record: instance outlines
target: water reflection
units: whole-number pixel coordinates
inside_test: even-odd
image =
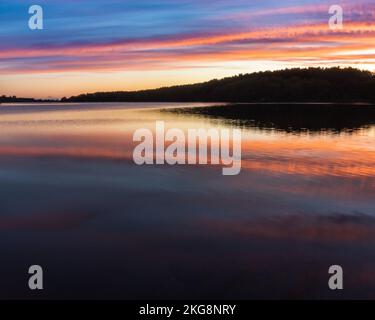
[[[168,126],[185,129],[229,126],[226,120],[202,116],[159,112],[160,105],[107,104],[99,106],[84,105],[32,106],[17,109],[10,106],[0,110],[0,250],[2,261],[0,271],[3,276],[0,298],[32,297],[25,287],[25,271],[29,265],[37,263],[46,267],[46,286],[42,298],[277,298],[375,298],[375,253],[373,249],[375,230],[375,169],[374,125],[353,131],[290,134],[284,130],[265,130],[261,128],[243,127],[243,170],[239,176],[223,177],[219,166],[135,166],[132,161],[132,132],[138,128],[153,128],[156,120],[165,120]],[[328,291],[328,267],[333,264],[342,264],[346,275],[344,293]]]
[[[188,108],[171,110],[177,113],[188,114],[198,114],[204,116],[223,119],[227,123],[238,126],[257,128],[265,130],[281,130],[289,133],[308,132],[319,132],[326,131],[339,133],[343,131],[350,132],[363,128],[370,128],[370,126],[375,124],[375,106],[368,104],[333,104],[311,103],[300,104],[298,103],[282,103],[278,104],[267,103],[263,104],[242,104],[208,107]]]

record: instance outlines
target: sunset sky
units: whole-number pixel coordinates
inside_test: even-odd
[[[333,0],[329,1],[309,0],[158,0],[105,0],[24,1],[0,0],[0,94],[42,98],[59,98],[87,92],[143,89],[176,84],[193,83],[248,72],[279,69],[298,66],[350,66],[375,71],[375,0]],[[44,30],[30,30],[28,26],[28,7],[34,4],[42,5],[44,12]],[[344,29],[335,31],[328,28],[329,7],[336,3],[344,8]]]

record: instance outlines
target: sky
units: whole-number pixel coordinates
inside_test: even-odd
[[[297,67],[322,66],[350,66],[375,72],[375,0],[189,0],[74,0],[54,1],[36,0],[30,1],[0,0],[0,94],[39,98],[57,98],[98,91],[135,90],[198,82],[249,72]],[[28,26],[30,6],[36,4],[43,8],[43,30],[31,30]],[[343,9],[343,29],[330,29],[328,22],[331,16],[328,9],[332,5],[340,5]]]

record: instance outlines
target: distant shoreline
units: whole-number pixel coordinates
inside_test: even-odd
[[[180,103],[189,102],[197,102],[214,103],[218,101],[229,103],[271,103],[276,100],[280,103],[314,103],[356,103],[360,101],[364,103],[375,103],[375,74],[369,71],[363,71],[352,68],[335,68],[308,68],[302,69],[298,68],[275,71],[268,71],[245,74],[219,79],[215,79],[207,82],[136,91],[121,91],[88,93],[70,97],[64,97],[59,100],[49,99],[45,100],[41,99],[23,98],[0,96],[0,102],[37,102],[41,103],[48,102],[176,102]]]
[[[36,100],[34,101],[28,101],[6,102],[0,102],[0,104],[35,104],[41,103],[46,104],[50,103],[57,104],[78,104],[82,103],[95,104],[106,103],[104,104],[133,103],[177,103],[181,104],[186,103],[195,103],[210,104],[214,105],[216,104],[239,105],[276,105],[274,104],[283,105],[354,105],[375,106],[375,102],[366,102],[362,101],[344,102],[339,101],[335,102],[329,102],[325,101],[319,102],[310,102],[286,101],[278,102],[280,101],[262,102],[230,102],[222,101],[224,102],[216,101],[213,102],[209,101],[128,101],[108,102],[104,101],[90,102],[74,102],[72,101],[64,102],[60,100]]]

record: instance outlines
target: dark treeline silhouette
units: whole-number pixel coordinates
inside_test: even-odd
[[[375,124],[375,105],[367,104],[353,104],[349,103],[345,104],[293,103],[274,103],[256,104],[239,104],[219,106],[170,109],[163,109],[162,112],[172,112],[176,113],[197,115],[215,119],[221,119],[228,122],[233,125],[255,127],[263,129],[275,129],[290,132],[310,131],[315,132],[326,130],[335,132],[348,131],[352,131]]]
[[[100,92],[80,95],[61,99],[62,102],[188,102],[213,102],[217,101],[226,102],[316,102],[320,101],[331,102],[375,102],[375,75],[368,71],[362,71],[352,68],[309,68],[307,69],[289,69],[278,71],[259,72],[250,74],[241,74],[237,76],[190,85],[175,86],[149,90],[135,91]]]
[[[7,96],[3,95],[1,96],[0,97],[0,103],[4,103],[19,102],[33,102],[36,100],[32,98],[19,98],[15,96]]]
[[[0,103],[17,103],[36,102],[55,102],[58,100],[46,100],[30,98],[22,98],[14,96],[7,96],[4,95],[0,96]]]

